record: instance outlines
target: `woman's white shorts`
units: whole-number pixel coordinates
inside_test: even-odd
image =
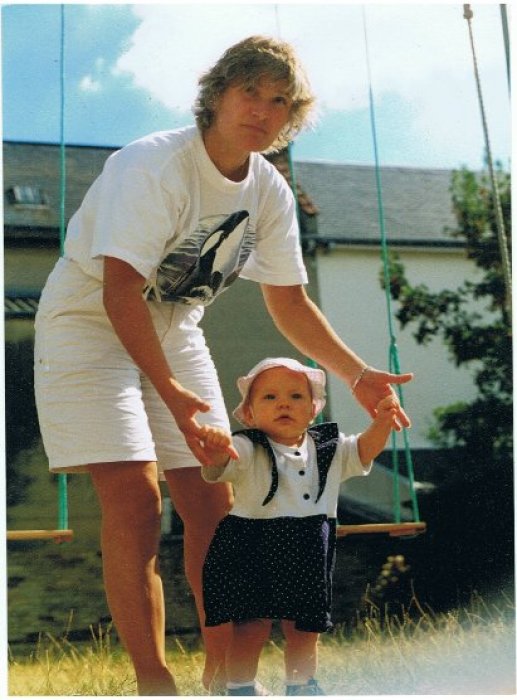
[[[197,461],[187,446],[171,414],[146,377],[141,374],[115,334],[102,304],[102,282],[84,274],[76,263],[61,258],[49,277],[41,298],[35,324],[35,392],[41,432],[51,471],[85,472],[88,464],[124,461],[157,461],[161,476],[165,470],[198,465]],[[168,303],[148,302],[153,321],[173,373],[181,384],[208,402],[212,408],[210,412],[197,414],[196,419],[201,423],[209,423],[229,429],[229,422],[215,368],[198,323],[203,316],[203,308]]]

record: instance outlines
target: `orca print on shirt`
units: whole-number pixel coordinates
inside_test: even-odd
[[[193,305],[209,305],[217,295],[224,291],[235,281],[255,246],[255,235],[249,228],[249,213],[244,209],[228,216],[212,217],[200,221],[198,228],[165,257],[158,267],[155,284],[150,288],[147,298]]]

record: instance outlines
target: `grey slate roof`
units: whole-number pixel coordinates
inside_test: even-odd
[[[380,239],[380,229],[375,168],[370,166],[316,162],[296,162],[297,178],[319,208],[318,228],[321,235],[334,241],[377,243]],[[414,243],[435,245],[457,243],[449,234],[444,233],[444,227],[454,228],[456,223],[452,211],[450,188],[452,171],[445,170],[393,167],[383,167],[380,174],[384,225],[388,241],[406,244]]]
[[[296,180],[318,208],[318,238],[336,242],[377,244],[380,236],[375,171],[374,167],[324,162],[295,162]],[[6,240],[56,238],[59,227],[60,174],[60,145],[22,142],[4,142],[4,219]],[[446,170],[393,167],[386,167],[381,169],[382,196],[386,234],[389,241],[407,245],[460,245],[444,232],[444,227],[454,227],[449,189],[452,171]],[[116,148],[89,146],[66,146],[66,220],[77,209],[88,187],[101,170],[105,160]],[[18,207],[8,202],[5,194],[13,185],[28,185],[41,188],[49,195],[49,208],[28,208]]]
[[[6,239],[15,238],[49,237],[57,239],[60,225],[60,171],[61,157],[59,145],[50,144],[12,142],[4,142],[3,148],[4,188],[4,222]],[[66,178],[65,217],[67,221],[80,204],[87,190],[95,178],[100,172],[107,157],[116,149],[98,147],[66,146]],[[39,187],[48,194],[49,208],[19,207],[9,203],[6,197],[6,192],[15,185]]]

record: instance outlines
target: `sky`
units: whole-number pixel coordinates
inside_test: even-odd
[[[64,95],[63,132],[68,144],[119,146],[153,131],[180,127],[193,122],[191,107],[196,95],[198,78],[232,44],[249,35],[258,33],[279,36],[294,45],[307,71],[318,100],[318,121],[315,128],[298,136],[293,146],[294,160],[373,164],[374,158],[369,92],[371,86],[380,165],[413,167],[478,169],[483,166],[485,145],[467,22],[463,16],[463,5],[437,2],[420,3],[294,2],[231,3],[171,2],[159,4],[64,4],[63,45],[61,41],[61,8],[60,4],[18,3],[2,5],[3,138],[7,140],[59,143],[61,135],[61,99]],[[472,27],[493,158],[509,169],[511,153],[511,109],[503,28],[499,3],[472,4]],[[64,90],[61,94],[61,45],[64,59],[63,80]]]

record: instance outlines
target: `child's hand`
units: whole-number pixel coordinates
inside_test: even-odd
[[[205,466],[218,466],[227,463],[229,458],[235,459],[239,459],[239,456],[233,445],[231,434],[222,428],[206,425],[201,427],[200,438],[203,444],[205,453],[207,457],[208,462]]]
[[[375,422],[388,426],[392,429],[399,431],[403,428],[399,420],[399,404],[396,398],[392,396],[387,396],[378,403],[376,409],[377,413],[375,418]]]
[[[374,419],[365,431],[359,435],[358,442],[358,449],[360,461],[363,465],[367,465],[380,454],[385,447],[388,438],[392,430],[401,431],[403,426],[400,419],[400,406],[396,397],[390,395],[380,400],[376,406]]]

